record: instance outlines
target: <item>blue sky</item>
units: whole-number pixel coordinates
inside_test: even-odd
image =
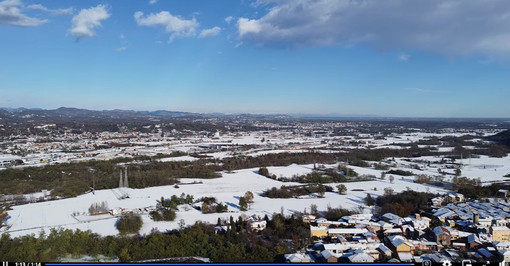
[[[473,0],[417,1],[399,0],[378,1],[370,0],[260,0],[256,1],[220,0],[183,0],[179,1],[123,0],[86,1],[64,0],[45,1],[25,0],[0,0],[0,106],[54,108],[63,106],[94,109],[173,110],[197,112],[321,114],[438,117],[510,117],[510,20],[510,2],[503,0],[477,1]]]

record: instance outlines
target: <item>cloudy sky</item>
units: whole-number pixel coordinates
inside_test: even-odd
[[[384,0],[178,0],[110,0],[94,1],[72,0],[0,0],[0,106],[55,108],[62,106],[96,109],[173,110],[197,112],[303,113],[318,114],[438,117],[510,117],[510,1],[506,0]]]

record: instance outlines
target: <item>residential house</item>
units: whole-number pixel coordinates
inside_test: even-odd
[[[433,232],[435,237],[436,243],[440,244],[444,246],[450,246],[451,242],[451,236],[450,229],[449,231],[446,227],[440,226],[433,228]]]
[[[325,262],[332,263],[336,263],[338,262],[338,258],[337,255],[332,253],[328,250],[324,250],[320,253],[321,255],[321,256],[324,261]]]
[[[402,235],[402,229],[400,228],[394,228],[386,230],[383,232],[385,236],[394,235]]]
[[[310,226],[310,234],[313,239],[313,237],[320,238],[327,237],[328,235],[328,228],[326,227],[320,227]]]
[[[404,237],[399,235],[396,235],[388,237],[388,239],[393,247],[393,249],[396,253],[400,253],[402,252],[407,253],[411,253],[414,245]]]
[[[349,256],[348,259],[350,263],[372,263],[374,262],[374,258],[368,254],[364,252],[361,251],[361,252],[356,251],[353,255]]]
[[[472,234],[467,237],[467,244],[470,249],[473,249],[480,245],[482,245],[482,243],[479,238],[476,234]]]
[[[339,236],[347,237],[350,236],[358,235],[362,235],[368,232],[368,230],[363,228],[364,229],[352,228],[330,228],[327,233],[331,238],[335,238]]]
[[[378,229],[381,230],[381,229],[384,230],[392,229],[395,226],[391,224],[384,221],[379,221],[378,224],[380,225],[380,229]]]
[[[417,215],[413,218],[411,218],[412,224],[415,229],[419,230],[423,230],[427,229],[430,225],[431,219],[427,217],[422,217],[418,214],[415,214]]]
[[[414,254],[416,251],[425,252],[435,251],[439,250],[439,246],[438,244],[434,242],[424,241],[411,241],[411,242],[413,245],[412,250]]]
[[[308,263],[313,262],[308,254],[297,253],[293,253],[295,254],[285,254],[284,257],[286,261],[286,262],[293,263]]]
[[[380,244],[377,249],[381,254],[382,255],[386,257],[391,257],[392,254],[391,249],[390,249],[386,246],[384,244]]]
[[[506,242],[510,241],[510,228],[509,228],[505,226],[494,226],[490,228],[490,230],[492,235],[492,239],[493,241],[502,242]]]
[[[444,198],[442,197],[434,197],[436,198],[432,198],[431,201],[433,206],[441,206],[444,200]]]
[[[457,215],[456,213],[448,208],[441,208],[437,210],[436,210],[433,215],[443,222],[448,218],[451,218]]]
[[[456,203],[460,202],[464,202],[465,198],[463,194],[457,193],[451,193],[449,194],[448,195],[448,202]]]
[[[308,223],[315,222],[316,218],[316,216],[312,215],[303,215],[303,219],[302,217],[303,222]]]
[[[413,257],[411,253],[405,252],[398,252],[397,254],[400,261],[403,262],[412,262],[414,258]]]
[[[391,213],[387,213],[382,216],[383,220],[394,225],[398,226],[402,225],[402,223],[403,219],[399,216],[395,214]]]

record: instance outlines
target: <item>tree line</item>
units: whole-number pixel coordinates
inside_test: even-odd
[[[5,261],[37,261],[46,262],[57,261],[66,256],[80,257],[85,255],[94,256],[102,255],[111,258],[118,258],[124,262],[163,258],[195,256],[209,258],[214,262],[283,262],[283,254],[307,246],[309,242],[309,226],[296,217],[285,218],[280,214],[274,214],[271,219],[264,217],[268,222],[267,229],[261,232],[253,232],[248,229],[249,222],[240,218],[236,221],[232,218],[228,221],[219,221],[230,228],[225,232],[219,234],[212,225],[199,222],[182,230],[176,230],[166,233],[152,233],[148,235],[139,235],[101,236],[90,231],[55,229],[51,229],[48,235],[41,233],[38,237],[33,234],[15,238],[11,238],[8,234],[3,234],[0,239],[0,260]],[[288,243],[285,239],[290,239]]]

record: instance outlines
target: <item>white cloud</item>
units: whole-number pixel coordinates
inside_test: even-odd
[[[121,52],[127,50],[127,47],[125,46],[123,46],[116,49],[117,52]]]
[[[257,34],[261,32],[263,28],[263,25],[258,21],[244,18],[240,18],[239,20],[238,18],[238,29],[240,37],[251,34]]]
[[[411,1],[405,0],[359,0],[355,1],[345,0],[258,0],[254,6],[266,12],[262,17],[254,19],[246,18],[238,18],[238,36],[240,41],[261,45],[289,47],[297,47],[319,45],[367,45],[384,50],[416,49],[451,56],[461,56],[477,54],[492,56],[510,56],[510,12],[510,1],[506,0],[444,0],[440,1],[420,0]]]
[[[102,21],[110,17],[111,14],[109,14],[104,5],[100,5],[86,9],[82,9],[79,13],[72,18],[72,27],[69,32],[74,35],[79,39],[85,37],[92,37],[96,35],[94,28],[101,26],[101,21]]]
[[[10,25],[23,27],[38,26],[48,22],[48,20],[44,19],[42,20],[34,18],[29,17],[21,13],[20,7],[21,8],[23,7],[23,3],[18,0],[7,0],[0,2],[0,24],[6,24]]]
[[[403,53],[399,55],[399,60],[404,61],[402,62],[407,62],[411,59],[411,55]]]
[[[229,16],[225,18],[225,22],[228,24],[230,24],[230,22],[235,18],[233,16]]]
[[[64,15],[73,14],[71,13],[75,10],[73,8],[69,8],[49,9],[44,6],[40,4],[35,4],[31,5],[28,5],[27,8],[29,9],[42,11],[50,13],[56,15]]]
[[[154,4],[158,2],[158,0],[150,0],[149,3],[149,4],[153,5],[151,4]]]
[[[216,27],[211,28],[209,29],[205,29],[201,31],[198,37],[198,38],[202,38],[215,36],[219,34],[221,30],[221,28],[216,26]]]
[[[98,5],[98,6],[80,10],[79,14],[74,16],[72,20],[73,25],[71,28],[70,32],[78,39],[85,37],[93,37],[97,34],[93,29],[101,26],[101,21],[102,21],[110,17],[110,12],[109,14],[104,5]]]
[[[162,11],[156,14],[152,13],[145,16],[143,12],[138,11],[134,13],[134,18],[139,26],[163,26],[166,32],[170,34],[169,42],[173,41],[176,38],[188,37],[195,36],[197,29],[199,25],[195,18],[188,20],[182,18],[178,16],[173,16],[167,11]]]

